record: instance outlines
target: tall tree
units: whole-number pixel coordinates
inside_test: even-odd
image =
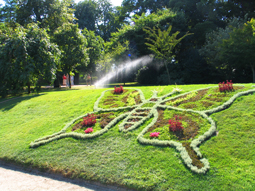
[[[55,77],[55,72],[57,67],[58,59],[60,53],[56,45],[50,42],[50,39],[45,29],[40,29],[37,24],[29,24],[26,29],[21,26],[17,26],[14,30],[10,29],[3,31],[0,48],[0,74],[2,79],[1,82],[1,94],[7,94],[9,89],[11,91],[17,92],[25,86],[29,87],[28,88],[28,93],[30,93],[30,88],[33,83],[37,87],[41,86],[36,83],[39,77],[43,78],[50,81]]]
[[[99,6],[97,2],[93,0],[85,0],[80,2],[74,7],[75,11],[74,13],[76,18],[77,18],[76,23],[78,23],[80,29],[82,29],[86,28],[89,30],[95,31],[96,23],[98,20],[100,15],[99,14],[98,6]]]
[[[82,33],[86,39],[88,44],[87,45],[88,50],[89,62],[87,68],[89,71],[89,73],[91,73],[95,72],[96,64],[96,62],[100,59],[102,52],[104,44],[104,40],[99,36],[96,36],[94,32],[92,31],[90,31],[85,28],[84,28],[82,32]]]
[[[140,17],[142,14],[143,13],[153,13],[157,11],[158,9],[162,9],[168,7],[169,0],[147,0],[143,1],[139,0],[123,0],[122,5],[122,14],[126,14],[126,18],[129,18],[130,20],[131,16],[130,13],[139,15]]]
[[[19,3],[17,4],[16,17],[16,21],[23,26],[27,25],[26,24],[34,22],[34,23],[39,22],[39,26],[42,28],[47,28],[47,26],[50,30],[50,33],[54,33],[55,29],[63,25],[63,23],[64,23],[68,22],[73,23],[75,19],[73,15],[74,9],[70,8],[73,2],[72,0],[61,0],[63,1],[57,0],[19,0]]]
[[[99,18],[98,22],[96,23],[97,27],[96,33],[101,36],[104,40],[105,41],[109,40],[110,36],[111,38],[111,33],[116,31],[117,30],[116,28],[111,26],[114,20],[114,15],[113,13],[114,9],[112,6],[111,2],[108,0],[98,0],[98,4]]]
[[[212,0],[208,0],[203,2],[210,4],[214,4],[214,12],[216,12],[221,19],[230,19],[234,17],[246,18],[245,17],[247,14],[249,18],[254,17],[255,17],[255,2],[251,0]]]
[[[56,0],[45,0],[47,1],[39,0],[20,0],[18,4],[18,8],[16,12],[17,14],[17,18],[16,18],[18,23],[24,26],[26,24],[33,22],[38,22],[42,23],[43,20],[47,18],[48,14],[48,12],[50,9],[51,5],[56,3],[58,1]]]
[[[151,52],[144,43],[148,41],[145,39],[149,36],[148,35],[143,29],[145,27],[153,28],[155,26],[161,28],[161,30],[165,30],[168,23],[173,26],[173,28],[172,32],[176,32],[177,30],[182,32],[186,30],[185,25],[185,19],[182,14],[177,14],[173,12],[169,9],[165,9],[163,10],[159,10],[155,13],[154,13],[147,15],[144,13],[140,16],[136,15],[132,20],[133,24],[128,25],[124,25],[118,32],[112,33],[112,39],[111,37],[112,45],[118,44],[117,43],[119,42],[124,43],[125,41],[129,41],[130,43],[130,49],[136,50],[135,51],[137,56],[141,56],[146,55],[151,53]]]
[[[171,84],[169,71],[168,70],[167,64],[172,62],[175,56],[173,51],[176,45],[184,38],[188,35],[190,35],[191,34],[187,33],[185,35],[178,39],[177,38],[180,32],[178,31],[171,35],[170,35],[172,28],[172,26],[170,25],[167,30],[162,31],[153,27],[153,29],[148,28],[144,28],[144,30],[148,35],[149,33],[150,38],[146,38],[152,43],[145,43],[154,54],[155,54],[156,58],[164,60],[163,61],[164,65],[165,65],[168,77],[169,84]]]
[[[255,56],[254,52],[255,48],[255,19],[251,19],[251,20],[244,24],[242,27],[238,28],[234,28],[234,30],[229,34],[231,38],[225,39],[224,39],[221,45],[222,49],[220,53],[220,58],[224,60],[227,60],[227,62],[235,67],[237,67],[241,65],[243,66],[245,65],[251,68],[253,76],[253,83],[255,83]]]
[[[61,26],[65,23],[74,23],[75,19],[74,14],[73,4],[73,0],[66,0],[58,1],[60,0],[55,0],[55,3],[51,4],[50,5],[50,9],[48,10],[48,14],[46,18],[43,21],[41,25],[41,27],[45,28],[49,28],[49,31],[50,35],[54,35],[53,34],[57,28]]]
[[[232,33],[235,27],[236,28],[241,28],[245,22],[245,20],[237,18],[233,18],[228,24],[225,28],[219,28],[216,30],[207,34],[206,36],[206,40],[204,45],[199,51],[200,54],[205,58],[206,62],[212,66],[217,70],[217,75],[214,77],[219,79],[217,80],[219,81],[227,79],[231,79],[235,80],[237,78],[238,80],[238,78],[235,74],[236,70],[240,69],[233,65],[233,64],[229,63],[227,59],[222,59],[221,54],[222,50],[223,52],[223,48],[221,45],[224,39],[229,39],[230,37],[230,33]]]
[[[59,48],[62,52],[60,60],[61,62],[61,69],[70,76],[70,72],[72,72],[77,66],[82,65],[84,66],[87,65],[89,60],[87,54],[87,41],[83,35],[81,33],[80,29],[79,29],[77,24],[64,23],[63,26],[59,27],[54,34],[54,42],[58,43]],[[69,79],[69,86],[71,89],[70,77]]]
[[[7,22],[13,27],[15,26],[16,18],[16,14],[17,4],[18,0],[3,0],[5,1],[5,5],[0,8],[0,14],[1,12],[0,18],[1,22]]]

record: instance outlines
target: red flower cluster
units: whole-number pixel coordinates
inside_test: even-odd
[[[117,88],[116,87],[115,85],[114,90],[114,94],[119,94],[123,93],[123,86],[121,86]]]
[[[231,79],[229,83],[227,79],[226,83],[224,82],[221,83],[220,81],[219,86],[219,90],[220,92],[231,91],[233,88],[233,84]]]
[[[88,114],[87,116],[82,119],[84,119],[82,123],[82,125],[87,127],[90,126],[94,125],[96,122],[96,115],[94,114]]]
[[[84,132],[87,134],[93,132],[93,129],[91,128],[87,128]]]
[[[169,129],[170,130],[174,132],[177,131],[181,131],[183,129],[182,124],[179,120],[181,120],[181,117],[180,117],[176,115],[175,114],[175,119],[171,120],[170,118],[169,123],[170,126]]]
[[[150,133],[150,137],[154,138],[152,137],[158,137],[160,133],[161,132],[152,132],[154,133]]]

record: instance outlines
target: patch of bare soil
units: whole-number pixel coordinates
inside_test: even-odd
[[[131,118],[133,119],[129,119],[128,122],[137,122],[141,120],[140,118]]]
[[[124,129],[127,129],[133,125],[131,124],[125,124],[124,127]]]
[[[185,147],[187,152],[188,152],[189,155],[192,160],[192,165],[197,166],[199,170],[200,169],[205,166],[204,165],[200,160],[201,159],[190,146],[190,143],[184,142],[186,143],[182,143],[183,147]]]
[[[182,104],[190,102],[195,102],[203,98],[204,96],[208,91],[208,89],[204,89],[206,90],[199,90],[196,96],[193,97],[187,100],[183,100],[183,101],[178,103],[173,106],[176,107]],[[175,102],[173,101],[183,98],[185,98],[189,95],[187,94],[185,95],[172,100],[162,103],[163,105],[167,103],[168,102]]]

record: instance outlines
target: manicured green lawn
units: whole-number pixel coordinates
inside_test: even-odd
[[[37,95],[17,98],[0,104],[0,159],[8,160],[42,169],[59,172],[67,176],[76,177],[98,181],[108,184],[116,184],[140,190],[252,190],[255,185],[255,147],[254,143],[255,137],[255,94],[238,98],[231,107],[223,111],[210,115],[217,123],[218,135],[211,138],[200,146],[200,150],[204,157],[209,160],[211,169],[205,174],[198,174],[194,173],[184,165],[179,153],[173,148],[142,145],[137,141],[137,136],[150,121],[133,131],[126,133],[119,132],[117,125],[101,136],[93,139],[81,140],[70,138],[60,139],[33,149],[29,148],[29,144],[38,138],[52,134],[61,130],[71,120],[81,115],[93,111],[94,103],[105,89],[81,89],[65,91],[48,91]],[[154,89],[160,91],[159,96],[171,92],[174,86],[141,87],[135,86],[143,91],[146,99],[150,98]],[[187,86],[177,86],[185,91],[189,91],[217,85],[185,85]],[[251,83],[245,85],[251,88]]]

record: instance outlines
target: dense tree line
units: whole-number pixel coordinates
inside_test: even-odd
[[[43,80],[51,83],[55,80],[56,87],[63,73],[98,73],[102,75],[130,58],[134,59],[144,55],[155,54],[154,60],[150,65],[134,69],[126,80],[135,80],[135,73],[137,82],[148,84],[164,84],[217,83],[231,78],[234,82],[255,82],[254,52],[255,48],[255,24],[254,20],[255,14],[255,2],[250,0],[174,0],[123,0],[122,5],[118,7],[113,7],[109,0],[84,0],[76,4],[71,0],[5,0],[5,5],[1,6],[0,27],[0,73],[1,77],[0,88],[1,96],[10,93],[17,93],[25,87],[30,91],[32,86],[39,90]],[[182,39],[172,46],[164,46],[163,40],[169,44],[174,43],[178,39]]]

